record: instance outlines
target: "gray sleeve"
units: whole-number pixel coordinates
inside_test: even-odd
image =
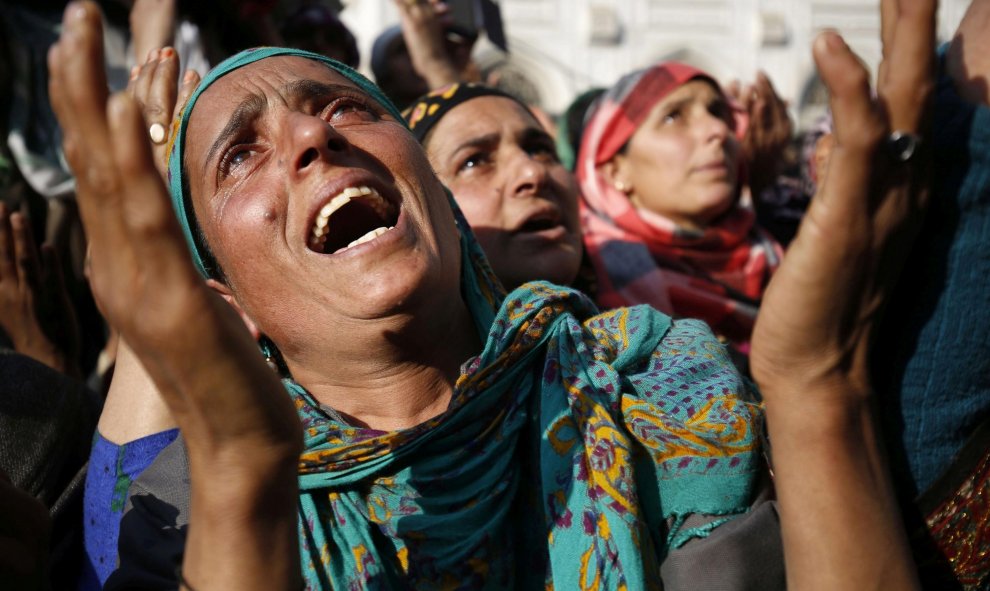
[[[125,589],[160,590],[179,588],[177,571],[181,567],[188,526],[190,493],[187,456],[182,435],[169,445],[130,487],[121,523],[118,545],[118,567],[107,580],[104,590]]]
[[[761,497],[748,512],[714,529],[707,537],[694,539],[668,554],[661,566],[661,574],[665,591],[692,591],[702,589],[709,591],[769,591],[786,588],[782,543],[780,535],[780,524],[775,502]],[[708,516],[691,516],[685,526],[698,526],[713,518]]]

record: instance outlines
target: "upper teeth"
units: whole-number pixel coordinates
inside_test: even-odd
[[[355,198],[369,196],[369,203],[384,217],[388,215],[388,205],[375,188],[364,186],[359,187],[348,187],[335,196],[321,208],[315,220],[310,239],[311,247],[315,250],[321,250],[326,241],[329,219],[333,213]],[[381,227],[372,231],[353,242],[349,246],[368,241],[380,235],[390,228]]]

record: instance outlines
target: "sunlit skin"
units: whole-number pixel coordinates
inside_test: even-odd
[[[635,206],[668,218],[680,227],[691,230],[702,230],[733,207],[738,195],[738,169],[740,146],[734,132],[732,113],[724,95],[708,81],[693,80],[676,89],[656,104],[628,142],[624,150],[603,166],[606,177],[627,194]]]
[[[527,109],[513,100],[502,97],[480,97],[462,103],[445,115],[428,134],[424,145],[437,174],[450,189],[472,227],[496,274],[509,289],[530,280],[546,280],[566,285],[574,281],[580,264],[582,249],[577,204],[577,185],[571,173],[558,161],[553,140]]]
[[[421,148],[403,126],[345,78],[317,62],[297,57],[274,57],[250,64],[220,79],[201,95],[189,121],[185,158],[194,208],[204,235],[225,274],[227,286],[217,285],[255,328],[277,344],[293,377],[321,400],[352,416],[373,417],[390,413],[407,415],[398,424],[382,418],[377,428],[399,428],[430,418],[445,409],[461,363],[478,349],[477,338],[459,291],[460,256],[458,236],[446,197]],[[346,187],[368,185],[402,205],[396,228],[369,242],[332,255],[313,251],[308,242],[316,209]],[[382,405],[382,399],[402,401],[415,407],[400,413],[398,404]]]

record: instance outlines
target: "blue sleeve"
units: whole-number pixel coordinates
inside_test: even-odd
[[[86,558],[80,585],[81,590],[100,589],[116,566],[118,537],[121,518],[128,490],[132,482],[148,467],[164,448],[174,441],[179,433],[178,429],[167,430],[118,446],[96,433],[87,471],[84,494],[84,542]]]

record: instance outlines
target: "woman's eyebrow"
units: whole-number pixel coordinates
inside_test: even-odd
[[[670,112],[681,108],[695,101],[695,96],[686,96],[663,105],[659,111],[662,115]]]
[[[491,133],[473,137],[455,146],[453,150],[449,154],[454,155],[466,149],[490,146],[491,145],[498,142],[500,138],[500,133]]]
[[[519,140],[525,142],[540,141],[544,141],[546,140],[553,141],[553,139],[545,129],[541,127],[527,127],[522,133]]]
[[[358,88],[344,84],[332,84],[309,79],[300,79],[288,82],[281,87],[280,91],[288,100],[296,102],[304,102],[311,99],[329,97],[344,94],[352,94],[357,93],[373,102],[370,96]]]

